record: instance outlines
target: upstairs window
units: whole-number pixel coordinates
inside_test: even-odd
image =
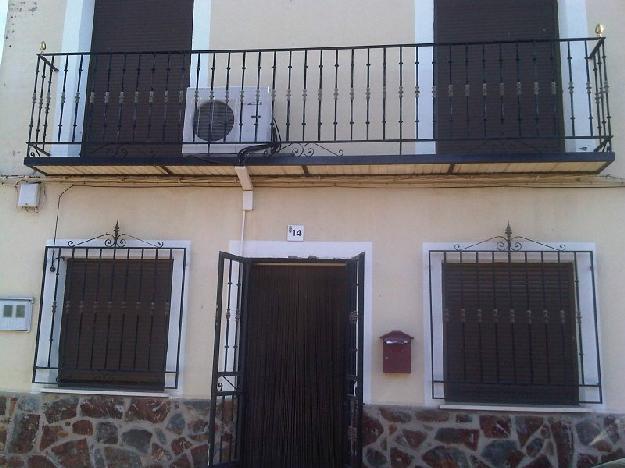
[[[437,151],[442,154],[559,152],[563,150],[564,137],[561,71],[561,49],[572,46],[559,42],[557,0],[435,0],[435,41],[438,45],[435,50],[434,63],[437,94],[434,98],[437,145]]]

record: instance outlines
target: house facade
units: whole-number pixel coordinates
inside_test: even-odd
[[[0,466],[460,466],[592,466],[625,456],[622,284],[625,172],[619,151],[623,142],[622,51],[624,6],[620,0],[408,0],[380,1],[223,0],[10,0],[0,75],[0,227]]]

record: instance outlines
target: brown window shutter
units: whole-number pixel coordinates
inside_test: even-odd
[[[552,95],[552,83],[556,82],[560,87],[560,46],[554,43],[497,44],[492,42],[508,41],[556,40],[559,36],[558,27],[557,0],[435,0],[435,40],[436,44],[453,43],[458,45],[437,47],[435,57],[436,106],[435,111],[437,152],[446,154],[559,152],[564,148],[560,137],[564,134],[559,97]],[[464,46],[471,42],[492,43],[484,45]],[[451,101],[449,94],[450,87],[454,91]],[[532,141],[520,139],[530,137],[536,138]],[[482,88],[486,81],[486,97]],[[469,97],[465,95],[468,82]],[[535,88],[540,92],[536,97]]]
[[[163,389],[169,322],[173,259],[122,260],[102,259],[98,260],[68,259],[67,266],[59,355],[59,385],[157,389]]]
[[[185,109],[178,103],[178,91],[187,89],[189,78],[190,54],[151,54],[158,51],[189,51],[192,47],[193,21],[193,0],[99,0],[95,3],[91,51],[105,53],[90,56],[87,94],[93,92],[94,102],[86,107],[82,154],[91,157],[105,157],[122,152],[137,156],[176,156],[181,154],[182,129],[179,112]],[[154,145],[129,145],[113,150],[111,146],[119,142],[150,142]],[[146,52],[142,54],[118,54],[121,52]],[[123,106],[119,105],[120,94],[123,90]],[[164,101],[168,91],[168,104]],[[106,55],[106,51],[116,55]]]
[[[91,51],[96,52],[125,52],[129,51],[144,52],[175,50],[190,50],[193,26],[193,0],[98,0],[95,4]]]
[[[575,290],[573,265],[569,263],[448,263],[443,265],[443,304],[446,399],[453,401],[540,404],[576,404],[578,400],[578,387]]]

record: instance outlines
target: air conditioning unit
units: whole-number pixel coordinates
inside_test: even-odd
[[[271,92],[270,88],[244,87],[235,87],[227,88],[223,87],[207,88],[199,88],[191,87],[187,89],[186,98],[186,107],[183,134],[183,154],[214,153],[237,153],[242,149],[249,146],[266,144],[272,141],[271,123],[272,119],[272,105]]]

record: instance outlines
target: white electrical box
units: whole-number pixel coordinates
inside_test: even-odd
[[[0,298],[0,331],[30,331],[31,325],[33,299],[29,298]]]
[[[253,191],[249,190],[245,190],[241,193],[243,194],[242,201],[242,207],[244,211],[252,211],[253,209]]]
[[[28,183],[24,182],[19,185],[18,202],[18,207],[28,208],[32,207],[35,208],[39,206],[40,192],[40,183]]]

